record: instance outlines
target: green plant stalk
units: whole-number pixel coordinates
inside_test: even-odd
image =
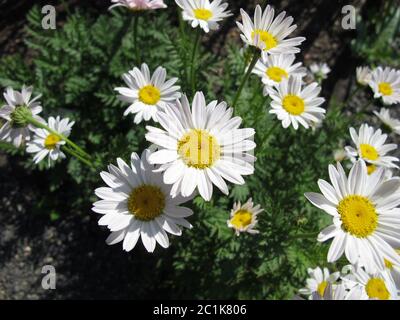
[[[190,71],[190,79],[192,94],[194,95],[196,88],[195,65],[195,61],[197,54],[198,49],[201,41],[201,30],[199,26],[196,31],[196,34],[193,48],[191,60]]]
[[[269,141],[270,136],[273,134],[278,127],[280,123],[281,122],[277,119],[276,119],[270,128],[266,133],[263,138],[262,142],[261,149],[266,146],[266,145]]]
[[[232,104],[232,108],[235,109],[236,106],[241,94],[243,89],[251,74],[261,54],[261,51],[257,50],[258,51],[254,53],[253,57],[249,66],[246,73],[241,82],[238,90],[236,94]]]
[[[71,149],[65,146],[63,146],[62,145],[61,150],[64,151],[72,156],[76,158],[87,165],[88,166],[92,168],[94,168],[94,165],[88,160],[83,157],[74,150]]]
[[[140,15],[138,14],[134,14],[133,30],[133,34],[134,40],[133,38],[134,43],[136,59],[137,64],[139,65],[141,64],[140,49],[139,51],[138,40],[138,28]]]
[[[87,153],[81,148],[69,139],[63,135],[52,129],[46,125],[33,118],[32,116],[30,116],[26,117],[26,119],[29,123],[39,128],[40,128],[44,129],[60,138],[60,139],[64,141],[69,145],[76,150],[76,152],[82,156],[88,158],[86,159],[91,159],[91,156]]]

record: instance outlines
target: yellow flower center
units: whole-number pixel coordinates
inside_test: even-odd
[[[393,89],[390,83],[384,82],[383,82],[378,85],[379,92],[384,96],[389,96],[393,94]]]
[[[378,215],[376,211],[373,203],[367,198],[362,196],[356,195],[350,195],[341,200],[337,208],[342,222],[342,228],[347,232],[357,237],[363,238],[368,236],[372,234],[377,227],[378,223]]]
[[[252,220],[252,213],[246,210],[238,210],[231,219],[230,222],[235,228],[240,229],[244,228],[251,224]]]
[[[161,215],[165,206],[165,196],[159,187],[151,185],[143,185],[133,189],[128,199],[128,209],[130,213],[134,215],[136,219],[144,221],[150,221]]]
[[[57,135],[53,134],[49,134],[46,138],[44,142],[44,145],[46,149],[50,150],[54,149],[59,141],[61,140]]]
[[[207,9],[195,9],[194,12],[194,14],[196,18],[201,20],[208,21],[213,15],[212,11],[211,11]]]
[[[326,281],[324,281],[320,283],[317,288],[317,291],[320,296],[323,297],[326,289],[328,285],[328,282]]]
[[[265,49],[263,50],[269,50],[277,46],[278,44],[277,39],[272,35],[268,32],[263,30],[257,29],[252,32],[252,39],[254,40],[257,34],[258,35],[259,35],[261,41],[264,42],[265,45]]]
[[[220,157],[221,149],[218,143],[215,138],[206,131],[197,129],[193,129],[187,133],[178,141],[178,145],[177,147],[178,153],[187,166],[192,167],[199,169],[204,169],[212,166]]]
[[[288,95],[284,97],[283,102],[283,107],[289,114],[294,115],[299,115],[303,113],[305,109],[305,105],[304,100],[299,97],[295,95]]]
[[[370,175],[374,172],[376,171],[377,167],[375,165],[371,164],[367,164],[367,171],[368,175]]]
[[[154,105],[158,103],[160,99],[161,95],[161,94],[160,90],[152,85],[148,85],[140,89],[139,94],[139,100],[144,103],[150,105]]]
[[[288,77],[288,73],[285,70],[278,67],[271,67],[267,69],[266,73],[269,78],[276,82],[281,82],[283,78],[287,78]]]
[[[379,154],[376,149],[372,145],[366,144],[360,144],[361,157],[368,160],[372,160],[373,161],[378,159],[379,158]]]
[[[391,270],[392,268],[393,270],[393,263],[390,261],[386,259],[384,259],[385,266],[386,268]]]
[[[367,294],[370,298],[382,300],[386,300],[390,299],[390,295],[389,291],[388,291],[385,283],[382,279],[378,278],[371,278],[366,285],[365,289],[366,289]]]

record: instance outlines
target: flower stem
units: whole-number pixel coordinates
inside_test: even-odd
[[[194,95],[196,88],[195,65],[196,65],[195,61],[196,59],[197,53],[201,40],[201,32],[200,28],[197,28],[196,33],[193,49],[192,53],[190,71],[190,79],[192,94]]]
[[[33,125],[39,128],[40,128],[44,129],[60,138],[60,139],[64,141],[69,145],[76,150],[77,153],[84,157],[91,160],[91,156],[69,139],[63,135],[52,129],[43,123],[35,119],[31,116],[28,116],[26,120]]]
[[[76,158],[87,165],[92,168],[94,168],[94,165],[88,160],[83,157],[74,150],[69,148],[65,146],[62,146],[61,149],[72,156]]]
[[[235,109],[236,106],[241,94],[243,89],[251,74],[251,73],[255,66],[260,56],[261,53],[258,49],[257,52],[254,53],[252,60],[248,68],[246,73],[241,82],[238,90],[232,104],[232,108]]]
[[[134,19],[133,34],[134,40],[133,38],[135,51],[137,65],[140,65],[141,63],[141,59],[140,52],[138,44],[138,28],[140,15],[138,14],[134,14]]]
[[[269,142],[269,139],[270,137],[279,125],[280,122],[277,119],[271,126],[269,130],[266,133],[263,138],[261,149]]]

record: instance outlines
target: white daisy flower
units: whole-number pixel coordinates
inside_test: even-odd
[[[399,168],[396,164],[392,163],[400,160],[398,158],[391,156],[387,156],[387,153],[396,149],[398,145],[394,144],[384,144],[387,138],[387,134],[382,134],[381,128],[375,131],[373,127],[368,126],[367,124],[364,124],[360,127],[358,135],[354,128],[350,128],[350,134],[356,148],[349,146],[345,147],[348,156],[353,162],[360,158],[367,162],[368,164],[376,166],[382,166],[388,168]]]
[[[332,185],[321,179],[317,182],[322,193],[306,193],[305,195],[310,202],[333,217],[333,224],[323,230],[318,236],[318,241],[323,242],[329,239],[333,238],[327,257],[328,262],[335,262],[344,254],[351,264],[358,263],[366,267],[368,271],[383,270],[385,258],[390,260],[394,265],[400,265],[400,259],[391,245],[393,242],[400,246],[400,209],[396,208],[400,203],[400,196],[396,191],[400,185],[400,178],[394,178],[384,181],[384,169],[378,168],[373,174],[368,175],[364,160],[358,160],[351,169],[348,178],[339,162],[336,169],[333,165],[329,165],[329,174]]]
[[[400,103],[400,71],[386,67],[385,69],[379,67],[372,71],[371,78],[369,84],[374,93],[374,98],[382,98],[383,103],[389,105]]]
[[[390,112],[389,110],[385,108],[381,108],[380,112],[374,111],[374,113],[380,120],[383,124],[386,129],[390,132],[394,132],[396,134],[400,135],[400,120],[399,120],[395,118],[391,117]]]
[[[263,52],[261,59],[257,62],[253,71],[252,72],[257,75],[261,78],[263,83],[268,86],[273,86],[279,84],[283,79],[287,79],[291,75],[298,75],[303,78],[306,74],[306,69],[303,67],[301,62],[294,64],[295,58],[295,54],[288,54],[270,55]]]
[[[361,266],[354,266],[351,273],[343,277],[343,282],[345,282],[347,287],[350,288],[349,293],[352,294],[358,292],[357,295],[361,296],[361,300],[398,300],[398,293],[395,285],[392,279],[386,270],[378,272],[370,273],[366,272]]]
[[[169,240],[166,232],[175,235],[180,236],[182,232],[180,226],[192,228],[191,224],[185,219],[193,214],[192,210],[180,205],[191,198],[180,197],[170,198],[171,187],[163,183],[161,173],[154,171],[155,167],[148,162],[148,158],[151,153],[147,148],[142,154],[141,158],[134,152],[131,156],[131,166],[127,165],[121,158],[117,159],[118,167],[111,164],[108,168],[108,172],[104,171],[100,173],[103,180],[108,186],[96,189],[95,193],[101,200],[94,203],[93,211],[105,215],[99,220],[98,225],[109,227],[111,233],[105,243],[112,245],[123,241],[123,250],[128,252],[133,250],[140,236],[145,249],[149,252],[153,252],[157,242],[164,248],[169,247]]]
[[[167,8],[167,6],[164,2],[163,0],[112,0],[110,1],[114,4],[109,7],[109,10],[120,6],[125,7],[133,11],[151,10],[158,9]]]
[[[362,85],[363,86],[367,86],[371,80],[372,76],[372,70],[368,67],[357,67],[356,70],[356,77],[358,84]]]
[[[272,99],[271,106],[272,108],[269,112],[276,115],[278,119],[282,122],[283,127],[288,128],[291,124],[297,130],[300,124],[306,128],[309,128],[312,122],[317,123],[321,122],[324,117],[326,110],[319,107],[326,100],[323,98],[318,96],[321,90],[317,83],[313,83],[302,89],[302,81],[300,76],[291,76],[288,80],[284,79],[275,88],[271,87],[265,87],[267,93]]]
[[[158,146],[160,150],[151,155],[150,162],[161,165],[160,170],[164,172],[164,183],[173,184],[172,191],[173,196],[180,194],[184,196],[190,196],[197,188],[201,196],[207,201],[211,199],[214,184],[225,194],[229,193],[225,180],[235,184],[245,184],[242,175],[250,175],[254,173],[254,165],[255,157],[249,154],[257,145],[250,139],[254,136],[255,130],[251,128],[239,129],[242,119],[238,117],[232,117],[233,109],[227,107],[227,103],[214,101],[207,105],[202,92],[197,92],[194,97],[192,110],[186,95],[174,106],[168,106],[158,115],[160,123],[164,130],[149,126],[147,128],[146,139]]]
[[[247,232],[251,234],[256,234],[260,232],[254,228],[258,221],[257,218],[258,214],[263,211],[258,204],[255,207],[251,198],[244,204],[242,206],[240,202],[234,204],[233,208],[231,211],[230,218],[227,222],[228,227],[235,229],[235,233],[239,236],[241,232]]]
[[[317,290],[311,294],[309,298],[311,300],[361,300],[362,296],[361,292],[357,291],[349,292],[346,287],[343,283],[338,283],[340,284],[333,285],[328,282],[323,295],[320,295]],[[299,296],[295,296],[295,300],[305,300],[305,299]]]
[[[334,288],[334,285],[340,276],[340,272],[336,272],[331,274],[327,268],[322,269],[318,267],[314,269],[310,268],[307,270],[310,278],[306,279],[307,287],[299,290],[299,293],[305,295],[309,296],[311,299],[312,294],[316,292],[322,297],[324,296],[326,288],[330,283]]]
[[[0,129],[0,140],[4,140],[13,143],[16,148],[20,147],[23,142],[30,140],[31,132],[35,127],[27,123],[19,121],[17,111],[21,108],[26,108],[31,114],[33,118],[41,122],[45,121],[37,115],[42,111],[42,108],[39,101],[37,101],[41,96],[41,95],[34,97],[36,98],[31,99],[33,87],[25,87],[25,84],[22,88],[21,92],[14,90],[9,86],[3,94],[6,102],[7,103],[0,108],[0,117],[7,121],[5,123]]]
[[[33,159],[36,164],[43,160],[47,155],[49,166],[51,161],[55,161],[59,158],[65,158],[65,154],[61,150],[61,146],[65,145],[65,141],[58,136],[53,133],[49,132],[45,129],[39,128],[34,129],[34,135],[32,141],[27,144],[26,152],[31,153],[35,154]],[[68,118],[61,119],[59,115],[56,118],[52,117],[49,118],[47,123],[48,127],[63,136],[68,137],[75,122],[73,121],[70,122]]]
[[[386,259],[384,261],[386,269],[385,268],[386,271],[390,276],[395,285],[397,291],[400,297],[400,267],[395,265],[390,261]],[[400,251],[398,248],[395,252],[400,253]]]
[[[210,2],[209,0],[175,0],[178,6],[183,10],[182,15],[183,19],[190,22],[192,27],[195,28],[199,26],[207,33],[211,30],[217,30],[219,27],[219,22],[228,17],[232,15],[230,11],[226,10],[228,7],[228,3],[221,0],[215,0]]]
[[[246,12],[241,8],[242,23],[237,22],[237,25],[242,33],[241,37],[244,42],[249,45],[254,46],[270,54],[294,54],[300,52],[300,48],[296,48],[306,39],[303,37],[298,37],[289,39],[285,39],[297,28],[297,25],[292,25],[294,19],[290,16],[285,18],[286,12],[282,12],[274,19],[275,11],[271,6],[267,6],[263,13],[261,6],[257,5],[254,16],[254,23]]]
[[[166,81],[167,74],[165,69],[161,67],[157,68],[152,76],[148,67],[147,64],[143,63],[140,70],[136,67],[128,73],[123,75],[123,78],[128,87],[123,87],[115,88],[115,90],[119,92],[119,99],[123,101],[132,104],[124,111],[124,117],[131,113],[136,115],[133,121],[137,124],[144,120],[148,122],[151,118],[157,122],[157,113],[164,108],[167,104],[176,102],[175,100],[181,98],[180,87],[178,86],[174,86],[178,79],[174,78]]]
[[[326,79],[328,74],[332,71],[326,63],[314,63],[309,66],[310,70],[314,77],[318,79]]]

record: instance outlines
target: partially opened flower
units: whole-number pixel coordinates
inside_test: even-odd
[[[309,277],[306,282],[307,282],[307,287],[299,290],[299,294],[307,295],[311,299],[313,293],[317,292],[322,298],[325,294],[325,291],[330,283],[334,289],[334,285],[340,276],[340,272],[336,272],[331,274],[327,268],[322,269],[318,267],[314,269],[309,268],[308,270]]]
[[[380,112],[374,111],[374,113],[379,119],[383,124],[385,129],[390,132],[394,132],[396,134],[400,135],[400,120],[399,120],[395,118],[391,117],[390,112],[389,110],[385,108],[381,108]]]
[[[361,296],[361,300],[399,300],[397,289],[393,280],[386,270],[371,273],[366,271],[360,266],[355,266],[350,274],[343,277],[343,281],[347,284],[346,285],[349,289],[350,294],[356,294]]]
[[[120,94],[118,99],[131,104],[124,112],[124,117],[131,113],[136,115],[133,121],[137,124],[143,121],[143,120],[148,121],[152,119],[157,122],[157,115],[167,104],[172,103],[181,96],[180,87],[173,85],[177,82],[178,78],[173,78],[166,80],[167,74],[165,68],[158,67],[152,76],[148,67],[145,63],[141,65],[141,70],[136,67],[128,73],[123,75],[123,78],[128,87],[119,87],[114,89]]]
[[[256,132],[251,128],[239,128],[243,119],[239,117],[232,117],[233,111],[224,101],[220,103],[216,101],[206,104],[205,98],[202,92],[197,92],[194,97],[192,109],[186,95],[174,106],[168,106],[158,115],[159,121],[163,129],[147,126],[146,139],[158,146],[159,150],[150,156],[150,163],[162,165],[159,170],[164,171],[164,183],[173,184],[172,191],[173,196],[179,195],[190,196],[197,188],[201,196],[206,200],[210,200],[213,192],[213,185],[215,185],[225,194],[229,193],[225,180],[235,184],[245,184],[242,175],[253,175],[255,157],[249,153],[257,146],[251,139]]]
[[[277,16],[275,18],[275,11],[269,4],[264,11],[264,13],[260,5],[257,5],[254,16],[254,23],[247,13],[241,8],[242,23],[237,22],[237,24],[242,33],[241,38],[246,44],[257,47],[265,52],[272,54],[291,54],[300,52],[300,48],[296,48],[306,39],[303,37],[298,37],[289,39],[285,39],[297,28],[297,25],[292,25],[294,19],[290,16],[285,18],[286,12],[282,12]]]
[[[47,155],[49,166],[51,161],[55,161],[59,158],[65,158],[65,154],[61,151],[61,146],[65,145],[65,141],[62,140],[59,135],[49,132],[45,129],[39,128],[34,129],[34,135],[32,141],[27,144],[26,152],[35,154],[33,159],[36,164],[43,160]],[[48,120],[48,127],[64,137],[68,137],[70,135],[73,124],[74,126],[74,121],[70,122],[68,118],[61,119],[59,115],[55,118],[51,116]]]
[[[45,122],[38,114],[42,111],[42,108],[39,101],[40,95],[32,99],[31,99],[33,88],[23,86],[21,92],[14,90],[9,86],[4,93],[4,97],[7,103],[0,108],[0,117],[7,121],[5,123],[0,129],[0,140],[4,140],[13,143],[15,147],[19,147],[26,141],[30,140],[31,131],[35,128],[27,122],[26,119],[19,117],[19,111],[25,111],[33,117],[36,121]]]
[[[326,79],[328,74],[332,71],[326,63],[314,63],[310,65],[310,70],[314,77],[318,79]]]
[[[178,6],[182,8],[183,10],[182,16],[185,21],[190,21],[192,28],[200,27],[207,33],[211,30],[217,30],[219,27],[219,22],[228,17],[232,15],[230,11],[227,10],[228,6],[228,3],[221,0],[216,0],[212,1],[208,0],[175,0]]]
[[[130,166],[121,159],[117,158],[118,168],[112,164],[108,166],[108,171],[103,171],[100,175],[108,187],[102,187],[95,190],[96,195],[102,199],[94,203],[92,210],[104,216],[98,221],[99,225],[108,227],[112,234],[106,239],[107,244],[112,245],[122,241],[123,250],[130,251],[135,247],[139,238],[148,252],[153,252],[157,243],[166,249],[169,245],[169,239],[166,232],[175,235],[180,236],[182,232],[180,226],[191,228],[191,224],[185,219],[193,214],[192,210],[180,205],[191,199],[181,196],[170,198],[171,187],[163,183],[161,173],[154,171],[155,167],[148,162],[148,158],[151,152],[145,149],[140,159],[136,153],[132,152]]]
[[[163,0],[111,0],[112,4],[113,2],[114,4],[108,8],[111,10],[113,8],[120,6],[125,7],[133,11],[152,10],[156,9],[167,8],[167,6],[164,2]]]
[[[282,80],[286,79],[291,75],[298,75],[302,77],[306,75],[306,69],[303,67],[301,62],[294,64],[295,58],[295,54],[288,54],[270,55],[263,52],[261,59],[257,63],[254,68],[253,73],[259,76],[262,80],[265,85],[271,86],[279,84]]]
[[[257,218],[258,214],[263,211],[258,204],[255,207],[251,198],[244,204],[242,206],[240,202],[234,204],[233,208],[231,211],[230,218],[227,222],[228,226],[229,227],[234,229],[237,235],[243,232],[248,232],[246,233],[255,234],[260,232],[254,229],[258,221]]]
[[[266,91],[272,99],[271,106],[272,108],[269,112],[277,116],[278,120],[282,121],[282,125],[285,129],[291,125],[297,130],[300,124],[306,128],[309,128],[311,124],[316,124],[322,121],[326,110],[319,107],[326,100],[323,98],[318,96],[321,90],[317,83],[313,83],[303,88],[302,87],[302,79],[298,76],[291,76],[288,80],[284,79],[279,85],[274,88],[272,87],[265,87]]]
[[[399,167],[393,163],[400,160],[395,157],[386,155],[387,153],[396,149],[398,145],[394,144],[384,144],[387,138],[387,134],[382,134],[382,131],[379,129],[375,131],[373,127],[368,126],[367,124],[364,124],[360,127],[358,135],[354,128],[350,128],[350,134],[355,146],[355,148],[351,146],[346,146],[345,148],[349,157],[353,162],[360,158],[367,162],[368,164],[376,166],[382,166],[388,168],[395,168]]]
[[[385,180],[383,168],[378,168],[373,174],[368,175],[365,163],[362,159],[354,164],[347,177],[339,162],[336,169],[333,165],[329,165],[329,173],[331,184],[321,179],[317,182],[322,193],[305,193],[306,198],[314,205],[332,216],[333,224],[322,230],[318,237],[318,241],[323,242],[333,238],[327,257],[328,262],[335,262],[344,254],[351,264],[358,264],[363,266],[370,272],[385,270],[384,259],[388,259],[395,265],[400,265],[400,258],[392,246],[394,242],[400,247],[400,213],[397,207],[400,203],[400,195],[397,191],[400,186],[400,178],[393,178]]]
[[[370,68],[368,67],[357,67],[356,70],[356,78],[358,83],[363,86],[367,86],[371,80],[372,76],[372,72]]]
[[[389,105],[400,103],[400,71],[387,67],[383,69],[379,67],[372,71],[371,78],[369,84],[374,93],[374,98],[382,98],[383,103]]]

